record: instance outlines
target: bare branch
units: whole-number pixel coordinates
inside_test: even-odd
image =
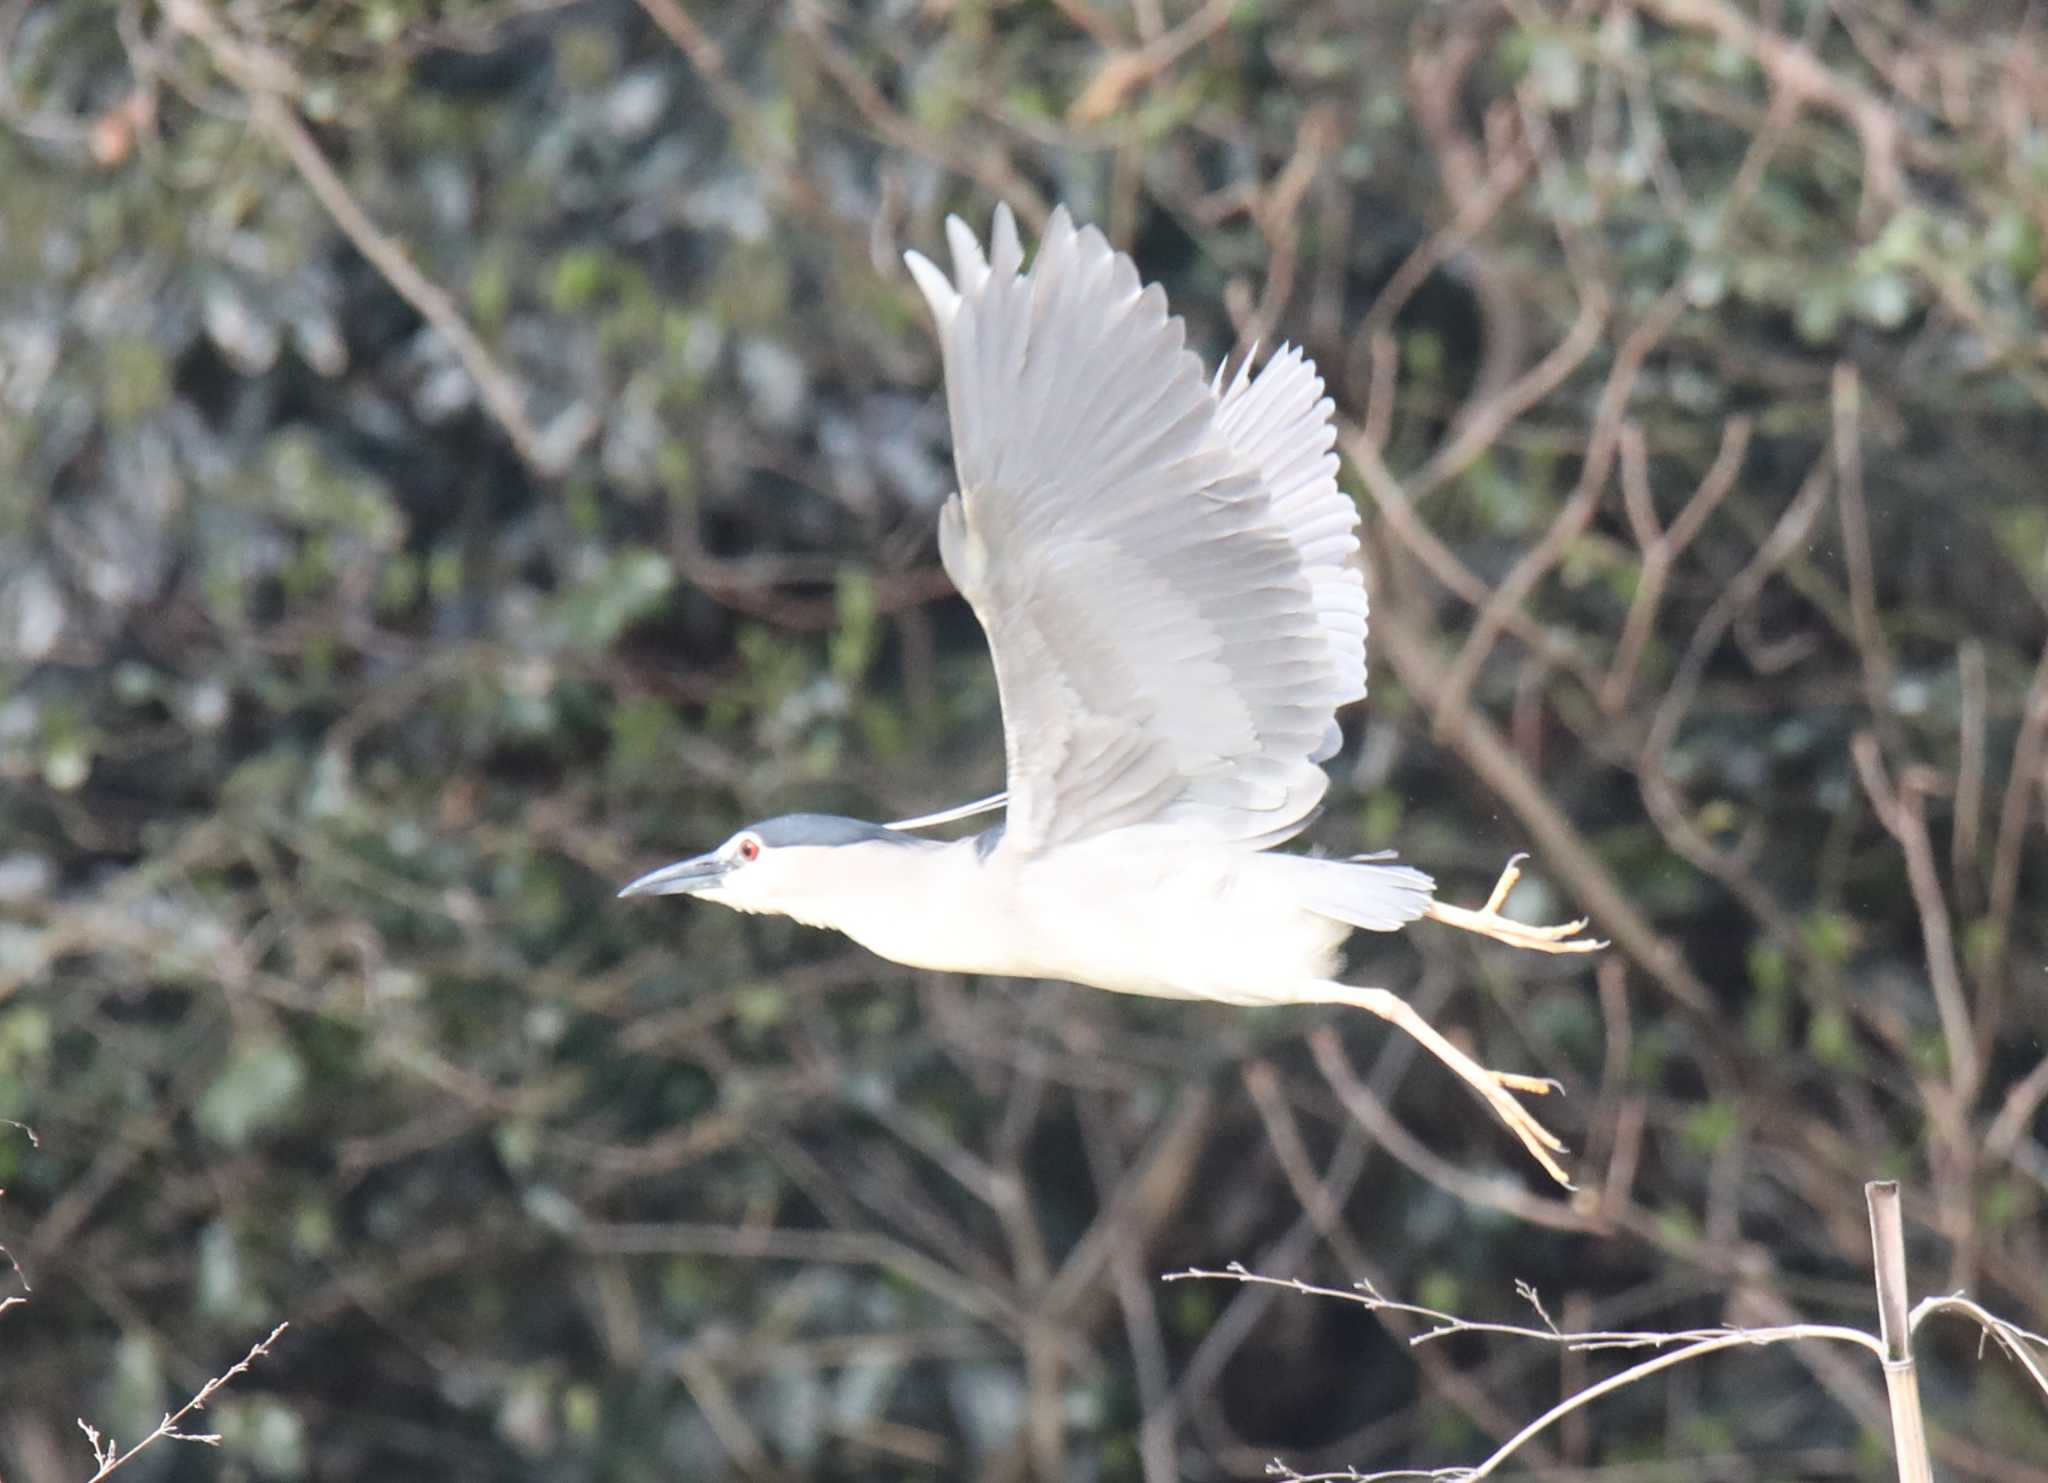
[[[1941,1313],[1957,1313],[1974,1321],[2017,1363],[2022,1366],[2042,1392],[2044,1399],[2048,1399],[2048,1368],[2038,1350],[2048,1354],[2048,1336],[2022,1328],[1989,1312],[1979,1304],[1959,1294],[1925,1298],[1912,1309],[1909,1325],[1915,1334],[1925,1319]]]
[[[1067,120],[1072,125],[1087,126],[1102,122],[1120,110],[1133,90],[1148,85],[1191,50],[1203,44],[1228,22],[1235,0],[1208,0],[1207,4],[1169,32],[1134,48],[1116,50],[1100,64],[1092,79],[1068,109]]]
[[[1196,1268],[1161,1275],[1163,1281],[1216,1280],[1291,1290],[1304,1295],[1330,1298],[1355,1304],[1369,1311],[1399,1313],[1427,1321],[1432,1326],[1408,1339],[1411,1347],[1459,1334],[1482,1333],[1554,1343],[1575,1351],[1619,1350],[1713,1343],[1717,1347],[1745,1344],[1763,1346],[1795,1340],[1819,1340],[1854,1343],[1882,1357],[1883,1343],[1872,1335],[1846,1326],[1800,1323],[1755,1328],[1720,1326],[1676,1331],[1624,1330],[1565,1331],[1550,1322],[1536,1291],[1526,1283],[1516,1283],[1518,1295],[1545,1321],[1542,1327],[1468,1319],[1437,1309],[1386,1297],[1367,1282],[1345,1290],[1252,1273],[1238,1262],[1220,1270]]]
[[[1880,97],[1829,69],[1810,49],[1762,26],[1725,0],[1650,0],[1644,7],[1672,26],[1709,33],[1733,51],[1753,58],[1772,83],[1774,97],[1789,99],[1795,108],[1813,101],[1848,121],[1859,137],[1864,159],[1862,217],[1866,224],[1880,219],[1904,199],[1904,178],[1899,156],[1905,145],[1900,118]]]
[[[281,1321],[264,1339],[253,1345],[241,1360],[220,1375],[210,1380],[176,1412],[167,1414],[153,1431],[123,1453],[111,1437],[104,1437],[93,1427],[82,1419],[77,1423],[90,1442],[98,1468],[87,1483],[99,1483],[158,1440],[172,1440],[218,1445],[221,1439],[218,1433],[184,1433],[177,1428],[186,1417],[203,1408],[219,1391],[248,1370],[257,1358],[265,1356],[290,1325]]]
[[[1966,882],[1982,883],[1983,877],[1976,872],[1986,771],[1986,730],[1989,705],[1987,663],[1983,642],[1973,638],[1960,644],[1957,656],[1960,693],[1958,751],[1950,856],[1952,877],[1960,888]]]
[[[1596,409],[1594,425],[1577,487],[1540,538],[1494,588],[1437,694],[1433,708],[1439,736],[1446,736],[1459,724],[1480,670],[1505,627],[1507,612],[1520,608],[1587,528],[1601,504],[1618,449],[1623,416],[1644,362],[1675,325],[1686,304],[1683,297],[1675,288],[1662,294],[1619,348]]]
[[[1837,362],[1831,380],[1834,461],[1837,473],[1837,512],[1841,532],[1855,640],[1865,682],[1866,698],[1874,723],[1889,740],[1893,740],[1893,661],[1878,610],[1875,572],[1863,483],[1860,428],[1861,386],[1855,368],[1847,362]]]
[[[1685,961],[1677,947],[1663,936],[1487,718],[1468,707],[1447,737],[1447,742],[1528,829],[1532,849],[1569,884],[1572,899],[1675,1000],[1703,1013],[1712,1012],[1715,997]],[[1401,611],[1383,600],[1376,608],[1374,625],[1380,648],[1388,656],[1404,685],[1431,711],[1444,704],[1444,666]]]
[[[2038,809],[2037,798],[2044,758],[2048,758],[2048,644],[2044,644],[2031,679],[2013,752],[2011,769],[2000,808],[1986,913],[2003,935],[2017,899],[2021,859],[2027,830]],[[2001,935],[1988,977],[1995,979],[2007,946]]]
[[[1879,821],[1904,852],[1909,883],[1921,924],[1926,965],[1950,1061],[1950,1085],[1958,1116],[1972,1101],[1980,1084],[1981,1064],[1954,943],[1950,917],[1938,876],[1919,792],[1903,784],[1895,788],[1886,773],[1880,745],[1875,735],[1865,731],[1852,739],[1851,751],[1857,773]]]
[[[1437,1310],[1385,1298],[1375,1290],[1351,1291],[1316,1286],[1299,1280],[1262,1277],[1235,1264],[1222,1271],[1195,1269],[1165,1275],[1163,1280],[1206,1279],[1280,1288],[1359,1304],[1368,1310],[1398,1312],[1429,1321],[1433,1327],[1410,1339],[1411,1346],[1459,1333],[1489,1333],[1561,1345],[1569,1351],[1681,1346],[1642,1362],[1568,1396],[1522,1428],[1476,1466],[1421,1474],[1411,1470],[1317,1475],[1373,1483],[1402,1478],[1431,1477],[1473,1483],[1496,1472],[1524,1446],[1554,1424],[1600,1398],[1664,1370],[1725,1350],[1801,1341],[1853,1343],[1882,1357],[1883,1343],[1871,1334],[1842,1326],[1800,1323],[1757,1329],[1724,1328],[1669,1332],[1629,1331],[1570,1333],[1555,1329],[1471,1321]]]
[[[1620,712],[1633,686],[1641,657],[1654,628],[1672,565],[1734,486],[1748,449],[1753,423],[1748,416],[1735,416],[1724,422],[1721,443],[1715,459],[1670,530],[1660,527],[1651,504],[1642,433],[1632,426],[1624,432],[1622,465],[1624,500],[1643,555],[1642,571],[1612,666],[1597,695],[1600,707],[1611,715]]]
[[[542,474],[559,473],[595,429],[594,417],[574,438],[545,440],[526,414],[523,393],[462,316],[451,297],[420,270],[397,241],[381,230],[351,192],[301,120],[287,90],[296,85],[288,68],[276,59],[235,39],[202,0],[166,0],[164,11],[173,26],[203,44],[223,74],[250,97],[251,122],[281,148],[338,227],[390,284],[454,349],[477,388],[482,401],[524,460]]]

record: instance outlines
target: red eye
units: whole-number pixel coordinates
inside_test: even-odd
[[[761,851],[761,844],[757,839],[749,837],[740,841],[737,852],[742,861],[751,862],[758,858]]]

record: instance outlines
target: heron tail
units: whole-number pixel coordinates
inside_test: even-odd
[[[1345,860],[1295,856],[1267,856],[1287,872],[1296,899],[1307,910],[1360,929],[1391,932],[1425,915],[1432,901],[1436,885],[1431,876],[1414,867],[1384,862],[1376,856]]]

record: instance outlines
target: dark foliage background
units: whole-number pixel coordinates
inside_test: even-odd
[[[1220,1478],[1467,1462],[1613,1360],[1471,1338],[1410,1352],[1404,1328],[1325,1301],[1158,1275],[1224,1261],[1519,1319],[1518,1277],[1568,1326],[1871,1319],[1861,1182],[1904,1180],[1915,1281],[2048,1327],[2047,919],[2048,467],[2048,52],[2021,4],[1256,0],[887,0],[874,4],[6,0],[0,33],[0,1108],[41,1140],[0,1128],[0,1234],[34,1291],[0,1317],[0,1476],[28,1483],[90,1474],[78,1415],[130,1443],[283,1318],[293,1329],[206,1414],[223,1448],[158,1447],[135,1474],[251,1478]],[[1406,991],[1491,1064],[1556,1074],[1583,1189],[1559,1199],[1464,1088],[1364,1015],[1147,1003],[1052,985],[921,976],[787,924],[610,897],[619,880],[791,805],[898,816],[998,784],[996,698],[978,631],[937,570],[931,524],[950,477],[935,347],[899,256],[1000,197],[1033,224],[1064,199],[1164,280],[1206,356],[1286,337],[1307,343],[1337,396],[1375,598],[1373,685],[1316,840],[1339,850],[1395,845],[1470,900],[1516,848],[1536,851],[1527,915],[1589,910],[1615,947],[1596,966],[1477,948],[1431,926],[1358,943],[1355,977]],[[1614,1396],[1525,1453],[1551,1477],[1882,1477],[1888,1469],[1880,1375],[1851,1350],[1727,1355]],[[2048,1479],[2048,1410],[1961,1324],[1923,1338],[1939,1467],[1954,1478]]]

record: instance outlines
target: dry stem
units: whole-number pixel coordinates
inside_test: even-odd
[[[126,1451],[122,1452],[111,1437],[105,1437],[93,1426],[81,1419],[76,1423],[87,1437],[98,1467],[87,1483],[97,1483],[128,1463],[137,1455],[157,1441],[166,1439],[216,1446],[222,1441],[219,1433],[188,1433],[177,1429],[186,1417],[199,1410],[230,1382],[247,1371],[257,1358],[268,1354],[270,1348],[290,1325],[281,1321],[266,1338],[253,1345],[244,1357],[228,1370],[208,1381],[177,1412],[166,1414],[154,1430]]]
[[[1195,1268],[1163,1275],[1163,1281],[1218,1280],[1355,1303],[1370,1311],[1419,1319],[1427,1326],[1407,1339],[1411,1347],[1462,1334],[1498,1335],[1559,1345],[1568,1353],[1652,1348],[1666,1351],[1573,1392],[1517,1431],[1476,1466],[1426,1470],[1301,1474],[1276,1461],[1268,1472],[1294,1483],[1341,1479],[1346,1483],[1380,1483],[1417,1478],[1467,1483],[1492,1475],[1539,1434],[1600,1398],[1660,1372],[1722,1350],[1803,1341],[1851,1344],[1870,1351],[1883,1365],[1888,1388],[1901,1483],[1933,1483],[1910,1339],[1925,1319],[1941,1312],[1956,1312],[1979,1324],[1988,1338],[2020,1365],[2048,1399],[2048,1337],[2019,1328],[1960,1295],[1927,1299],[1908,1308],[1899,1188],[1895,1181],[1867,1183],[1881,1335],[1839,1325],[1793,1322],[1760,1327],[1721,1326],[1677,1331],[1602,1330],[1566,1331],[1553,1321],[1534,1288],[1518,1281],[1516,1291],[1535,1313],[1537,1325],[1468,1320],[1442,1310],[1389,1298],[1365,1281],[1348,1290],[1256,1274],[1236,1262],[1221,1271]]]

